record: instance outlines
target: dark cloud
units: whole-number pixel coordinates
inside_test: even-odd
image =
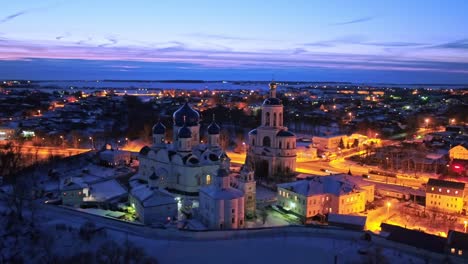
[[[69,32],[65,32],[67,33],[60,35],[55,38],[57,40],[61,40],[70,36],[71,34]]]
[[[432,47],[435,48],[454,49],[459,49],[464,50],[468,49],[468,38],[464,39],[463,39],[455,41],[442,44],[434,46]]]
[[[0,24],[3,23],[7,22],[15,18],[23,15],[28,13],[30,11],[28,10],[23,10],[5,17],[4,18],[0,20]]]
[[[91,37],[86,38],[88,39],[82,40],[75,42],[76,45],[81,45],[86,44],[94,39]]]
[[[330,24],[334,26],[346,25],[360,23],[366,22],[371,20],[375,18],[373,17],[367,16],[369,17],[364,17],[357,19],[336,23]]]
[[[99,47],[105,47],[114,45],[118,43],[118,40],[116,38],[110,37],[108,38],[107,39],[108,43],[104,43],[97,46]]]
[[[406,42],[364,42],[359,44],[366,45],[375,46],[394,47],[407,47],[418,46],[422,46],[427,45],[426,43],[422,43]]]

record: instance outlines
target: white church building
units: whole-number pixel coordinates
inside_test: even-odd
[[[200,188],[199,205],[199,210],[201,221],[210,229],[236,229],[245,227],[244,196],[244,192],[230,186],[231,182],[229,175],[229,167],[221,166],[216,175],[213,184]]]
[[[249,132],[248,141],[249,146],[247,156],[248,162],[254,163],[255,178],[263,182],[270,182],[274,183],[287,182],[293,180],[296,166],[296,138],[295,134],[289,131],[287,127],[283,126],[283,105],[280,99],[276,98],[277,85],[274,81],[269,84],[269,98],[265,99],[262,105],[262,112],[261,125],[257,128]]]
[[[172,193],[192,197],[197,196],[201,186],[210,185],[219,168],[221,159],[227,158],[226,154],[220,147],[220,128],[214,121],[207,127],[208,139],[207,144],[200,144],[200,126],[199,122],[200,118],[199,113],[190,107],[187,102],[173,114],[173,143],[166,143],[166,127],[159,121],[153,128],[153,145],[143,147],[140,152],[139,157],[140,166],[138,180],[142,180],[148,182],[148,177],[154,173],[159,177],[159,188],[168,190]]]

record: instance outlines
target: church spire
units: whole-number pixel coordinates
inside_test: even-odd
[[[276,98],[276,94],[277,84],[273,79],[269,84],[269,97],[272,98]]]

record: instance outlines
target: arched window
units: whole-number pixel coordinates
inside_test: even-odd
[[[279,120],[278,121],[280,127],[281,125],[282,127],[283,123],[282,113],[279,113]]]
[[[265,117],[265,126],[269,126],[270,124],[270,113],[268,112],[266,112]]]
[[[263,138],[263,146],[266,147],[270,147],[271,145],[271,141],[269,137],[267,136]]]
[[[206,183],[207,185],[211,184],[211,177],[208,173],[208,175],[206,175]]]
[[[290,143],[288,141],[287,143],[287,149],[291,148],[290,147]]]
[[[255,138],[253,138],[252,141],[252,146],[255,146]]]
[[[281,150],[282,146],[282,141],[279,141],[279,147]]]
[[[277,114],[275,113],[273,113],[273,126],[276,126],[277,120]]]

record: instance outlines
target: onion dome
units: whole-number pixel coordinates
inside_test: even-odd
[[[177,126],[183,126],[185,122],[186,126],[194,126],[198,125],[199,119],[200,117],[198,112],[193,109],[189,106],[188,102],[187,101],[184,105],[175,112],[174,111],[173,117],[174,125]]]
[[[270,90],[271,89],[276,89],[277,87],[277,83],[273,81],[269,83]]]
[[[156,125],[153,126],[153,134],[165,134],[166,130],[166,127],[162,124],[163,123],[159,121]]]
[[[284,130],[279,131],[276,135],[276,136],[281,137],[295,137],[295,136],[292,132]]]
[[[281,105],[282,103],[282,101],[280,99],[276,98],[268,98],[264,100],[263,105]]]
[[[220,134],[220,126],[213,120],[211,124],[208,127],[208,133],[209,135],[213,135]]]
[[[192,134],[191,130],[187,127],[188,126],[184,124],[183,127],[180,128],[178,132],[178,137],[181,138],[191,138]]]
[[[158,177],[154,171],[149,178],[151,180],[158,180],[159,179],[159,175]]]
[[[139,153],[142,155],[146,155],[152,150],[147,146],[146,146],[142,148]]]

